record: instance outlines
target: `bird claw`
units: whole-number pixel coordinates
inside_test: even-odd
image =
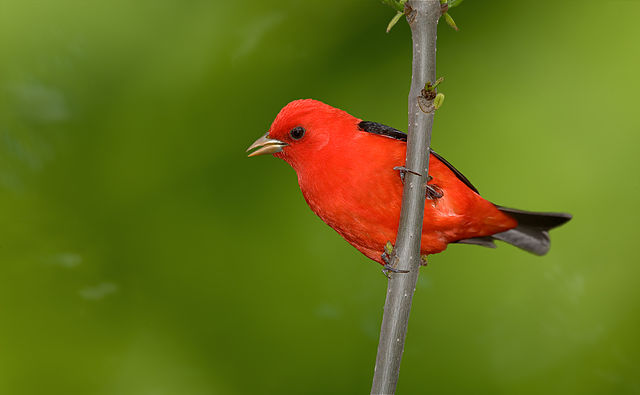
[[[388,240],[384,247],[384,251],[381,256],[382,259],[385,264],[383,267],[382,272],[389,280],[390,278],[389,272],[396,273],[410,273],[406,270],[401,270],[396,268],[397,262],[398,261],[394,262],[393,255],[392,256],[394,247]]]
[[[429,265],[428,264],[428,259],[427,261],[428,255],[422,255],[421,258],[421,263],[420,265],[421,267]]]
[[[426,190],[426,197],[431,200],[435,200],[440,198],[444,196],[442,189],[437,185],[433,184],[434,185],[429,185],[428,182],[432,181],[433,177],[429,175],[428,177],[427,175],[427,183],[425,184]]]
[[[402,182],[404,183],[405,175],[406,173],[410,173],[418,176],[422,176],[421,174],[417,172],[407,168],[404,166],[397,166],[392,169],[398,171],[399,171],[400,177]]]
[[[389,280],[391,277],[389,274],[389,272],[396,273],[409,273],[409,271],[407,270],[403,270],[397,269],[389,265],[385,265],[382,270],[382,272]]]
[[[426,185],[426,197],[431,200],[435,200],[443,197],[444,195],[441,188],[439,186],[435,185]]]
[[[430,185],[427,183],[433,180],[433,176],[427,175],[426,193],[426,197],[431,200],[435,200],[440,198],[444,196],[442,190],[439,186],[435,185]],[[400,172],[399,173],[402,183],[404,183],[406,173],[410,173],[419,176],[423,176],[417,172],[407,168],[404,166],[397,166],[392,169]]]

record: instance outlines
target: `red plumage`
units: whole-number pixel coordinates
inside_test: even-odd
[[[402,181],[394,167],[405,165],[406,142],[362,130],[361,120],[343,111],[317,101],[308,99],[291,102],[280,111],[265,137],[274,143],[256,145],[289,163],[297,173],[300,188],[310,208],[326,223],[357,249],[370,258],[382,264],[381,254],[387,241],[395,241],[399,222],[402,194]],[[480,196],[443,161],[431,153],[429,164],[430,185],[436,185],[444,195],[439,198],[426,200],[424,216],[421,249],[422,254],[433,254],[443,251],[449,243],[467,239],[489,236],[516,228],[518,222],[514,217]]]

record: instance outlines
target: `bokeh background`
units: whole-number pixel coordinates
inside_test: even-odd
[[[317,98],[361,117],[406,129],[406,105],[410,74],[410,32],[403,20],[389,35],[383,32],[394,11],[375,0],[265,1],[146,0],[80,1],[2,0],[0,7],[0,394],[156,394],[369,393],[386,287],[380,268],[353,249],[309,210],[299,191],[294,173],[284,162],[268,157],[246,159],[244,148],[265,132],[281,106],[296,98]],[[438,74],[445,76],[446,103],[437,115],[432,145],[467,175],[490,201],[531,210],[572,212],[575,220],[552,233],[553,248],[543,259],[502,244],[497,250],[453,245],[422,270],[415,297],[399,385],[403,394],[640,394],[640,267],[638,258],[640,187],[639,133],[640,1],[480,1],[468,0],[451,12],[461,32],[440,24],[438,42]]]

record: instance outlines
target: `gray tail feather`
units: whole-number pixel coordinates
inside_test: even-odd
[[[543,212],[532,212],[496,206],[501,211],[507,214],[517,220],[518,224],[516,228],[489,236],[468,239],[458,241],[458,243],[481,245],[486,247],[495,248],[494,240],[500,240],[537,255],[544,255],[549,251],[550,245],[550,240],[548,231],[565,223],[573,217],[569,214],[565,213]]]

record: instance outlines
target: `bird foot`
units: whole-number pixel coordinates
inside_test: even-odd
[[[441,188],[439,186],[435,185],[426,185],[426,197],[431,200],[436,200],[443,197],[444,195]]]
[[[440,198],[444,196],[442,190],[439,186],[435,185],[430,185],[427,183],[433,180],[433,176],[427,175],[427,182],[425,186],[426,188],[426,197],[431,200],[435,200]],[[403,184],[404,182],[406,173],[410,173],[419,176],[423,176],[417,172],[407,168],[404,166],[397,166],[392,169],[398,171],[399,171],[400,178]]]
[[[428,255],[422,255],[421,258],[421,263],[420,265],[421,267],[429,265],[428,264],[428,259],[427,261]]]
[[[390,273],[410,273],[406,270],[401,270],[396,268],[397,264],[397,260],[393,254],[394,246],[388,241],[384,247],[384,251],[381,256],[382,259],[385,264],[383,267],[382,272],[389,280],[390,278]]]
[[[433,180],[433,177],[429,175],[427,178],[427,183],[425,184],[426,190],[426,197],[431,200],[435,200],[440,198],[444,196],[442,189],[437,185],[436,184],[430,185],[428,183]]]
[[[406,173],[410,173],[419,176],[421,176],[421,174],[417,172],[407,168],[404,166],[397,166],[392,169],[400,172],[399,173],[402,183],[404,183],[405,175]]]

